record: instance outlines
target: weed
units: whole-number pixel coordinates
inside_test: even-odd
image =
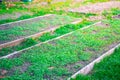
[[[108,19],[112,19],[113,16],[118,15],[120,14],[120,9],[116,8],[112,8],[110,11],[104,10],[106,11],[103,11],[102,15]]]
[[[116,49],[112,55],[107,57],[101,61],[101,62],[96,64],[94,67],[94,68],[91,73],[91,74],[84,76],[86,75],[79,75],[74,79],[70,79],[73,80],[119,80],[120,79],[119,75],[120,76],[119,72],[120,72],[119,66],[120,64],[119,60],[120,58],[120,48]]]

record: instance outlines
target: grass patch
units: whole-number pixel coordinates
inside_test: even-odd
[[[27,39],[24,41],[19,45],[13,47],[9,47],[1,49],[0,52],[0,56],[3,56],[15,51],[22,50],[23,49],[31,46],[37,44],[37,41],[31,38],[30,38],[28,39]]]
[[[73,80],[119,80],[120,78],[120,73],[119,75],[120,71],[119,67],[120,65],[120,61],[119,63],[120,57],[120,48],[116,49],[112,55],[107,57],[104,59],[99,63],[95,65],[93,70],[92,70],[91,74],[84,76],[86,75],[79,75],[75,78],[77,79],[70,79]]]
[[[57,80],[61,79],[65,79],[69,77],[73,74],[71,69],[65,66],[77,63],[79,61],[83,62],[88,61],[93,58],[97,56],[99,53],[99,55],[109,46],[115,42],[119,42],[120,36],[120,30],[119,32],[120,26],[120,20],[116,19],[112,19],[114,20],[107,20],[109,23],[111,25],[106,28],[107,27],[98,26],[94,26],[88,29],[82,30],[77,31],[70,35],[57,40],[52,41],[33,48],[27,51],[23,52],[25,54],[21,54],[19,57],[11,59],[1,59],[0,62],[1,63],[0,66],[1,69],[5,69],[9,71],[11,71],[14,67],[18,67],[18,72],[13,72],[13,75],[9,75],[4,78],[5,79],[22,79],[24,78],[33,80],[34,79],[53,79]],[[25,62],[28,62],[32,65],[30,65],[28,66],[26,71],[23,73],[21,73],[21,71],[19,69],[20,66],[24,65]],[[22,63],[19,64],[13,64],[15,63],[15,59],[16,59]],[[84,58],[78,57],[80,56],[86,57]],[[98,31],[95,33],[93,33],[93,31]],[[7,67],[8,65],[9,67],[9,68]],[[106,37],[107,35],[107,39]],[[23,62],[21,61],[25,61]],[[93,51],[95,52],[92,52]]]
[[[112,8],[111,10],[107,11],[106,10],[101,14],[108,19],[111,19],[113,16],[118,15],[120,14],[120,9],[118,8]]]
[[[54,31],[54,33],[47,33],[42,35],[39,39],[40,41],[44,41],[54,38],[58,36],[63,35],[65,34],[73,31],[81,28],[84,26],[86,26],[92,24],[94,22],[85,21],[81,22],[81,23],[76,25],[72,24],[67,24],[69,25],[62,26]]]

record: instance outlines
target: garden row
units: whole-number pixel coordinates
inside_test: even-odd
[[[3,80],[12,79],[25,79],[29,80],[44,79],[50,79],[58,80],[65,79],[69,78],[72,74],[76,72],[83,67],[95,59],[99,57],[103,53],[107,51],[118,44],[119,43],[120,43],[120,20],[118,19],[110,19],[106,20],[103,20],[102,23],[100,23],[90,27],[90,28],[82,30],[78,30],[59,39],[50,41],[48,43],[44,43],[38,46],[36,46],[30,49],[20,53],[20,54],[15,56],[11,58],[3,59],[0,60],[0,71],[6,71],[6,73],[2,74]]]

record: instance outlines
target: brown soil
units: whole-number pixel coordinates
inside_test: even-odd
[[[113,16],[113,18],[120,19],[120,14],[116,16]]]
[[[91,21],[100,20],[104,19],[104,17],[102,16],[91,16],[87,19]]]
[[[50,19],[54,18],[55,15],[49,15],[51,16],[38,17],[37,17],[33,19],[25,20],[24,21],[16,22],[9,24],[0,25],[0,30],[4,30],[9,29],[13,27],[19,26],[23,27],[27,27],[24,25],[29,24],[36,22],[36,23],[40,21],[41,20],[46,19]]]
[[[98,24],[96,24],[96,26],[103,27],[109,27],[110,25],[106,23],[102,22]]]
[[[111,2],[106,2],[93,4],[88,5],[79,7],[79,8],[70,9],[69,11],[75,12],[86,13],[101,13],[105,10],[108,10],[112,8],[120,8],[120,1],[109,1]]]
[[[0,69],[0,76],[3,78],[7,76],[8,76],[14,75],[14,71],[15,73],[18,69],[20,74],[21,74],[25,72],[26,70],[27,72],[27,70],[30,65],[30,63],[29,62],[25,62],[22,66],[18,66],[14,67],[10,70],[9,71],[2,69]]]
[[[16,13],[8,14],[4,14],[0,15],[0,20],[13,19],[15,19],[21,17],[23,15],[32,15],[34,13],[28,12],[14,12]]]

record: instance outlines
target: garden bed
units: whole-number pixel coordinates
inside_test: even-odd
[[[91,73],[91,71],[96,63],[98,63],[104,59],[105,57],[109,56],[114,52],[116,48],[120,47],[120,42],[119,44],[112,48],[108,51],[93,61],[87,65],[77,72],[71,76],[71,78],[76,79],[77,77],[76,76],[81,74],[84,75]]]
[[[13,52],[13,55],[15,52],[15,54],[19,52],[20,50],[22,51],[27,49],[25,48],[29,49],[27,48],[32,47],[35,45],[38,45],[49,41],[49,40],[63,36],[64,36],[82,28],[82,29],[86,28],[85,29],[89,27],[98,23],[100,22],[98,22],[94,24],[93,23],[95,22],[85,21],[83,19],[82,23],[80,19],[80,21],[76,21],[71,23],[72,24],[69,24],[62,26],[57,27],[57,29],[55,28],[51,31],[52,30],[48,30],[51,32],[46,32],[44,33],[43,31],[43,34],[41,33],[36,34],[25,38],[16,40],[9,43],[6,43],[2,45],[0,45],[0,49],[1,47],[5,47],[0,50],[0,59],[2,58],[1,56],[5,57],[5,55],[9,54]],[[23,40],[25,41],[22,41]]]
[[[23,37],[28,36],[39,32],[46,31],[44,30],[49,29],[55,27],[59,25],[67,24],[77,19],[75,19],[75,18],[67,16],[57,15],[47,15],[49,16],[39,17],[38,17],[31,19],[20,21],[15,22],[11,23],[4,24],[0,25],[0,44],[1,44],[11,41],[21,38],[25,38]]]
[[[119,75],[120,71],[119,67],[120,63],[119,61],[120,59],[120,48],[116,48],[116,49],[111,56],[109,56],[104,59],[99,63],[95,65],[93,70],[87,75],[79,75],[74,79],[70,79],[73,80],[119,80],[120,78],[120,73]]]
[[[1,74],[2,78],[9,79],[25,79],[29,80],[38,79],[46,79],[61,80],[66,79],[83,67],[95,59],[99,57],[103,53],[107,51],[118,44],[119,43],[120,43],[120,20],[118,19],[114,19],[112,20],[103,20],[101,24],[98,24],[89,28],[90,29],[80,30],[79,30],[69,35],[70,36],[63,37],[60,39],[54,40],[44,44],[42,44],[26,51],[22,52],[21,55],[16,56],[8,59],[1,59],[0,62],[1,63],[0,66],[1,71],[5,70],[3,71],[7,72],[3,75],[2,76]]]

